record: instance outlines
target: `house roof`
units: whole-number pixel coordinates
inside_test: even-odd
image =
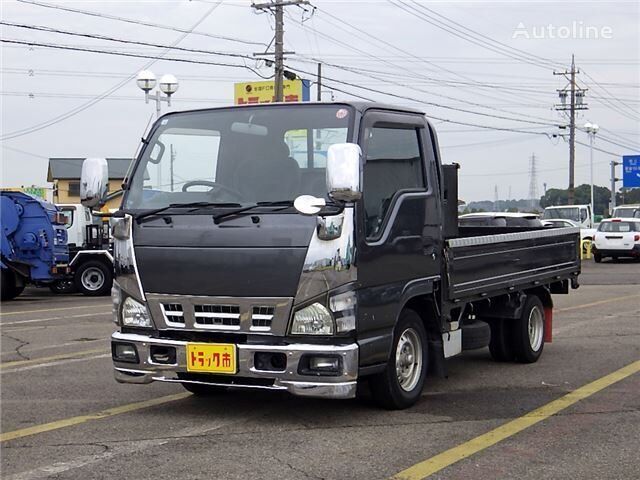
[[[84,158],[49,158],[49,163],[47,181],[51,182],[55,179],[65,179],[80,180],[82,165]],[[133,159],[127,158],[107,158],[109,173],[109,179],[124,179],[131,163]]]

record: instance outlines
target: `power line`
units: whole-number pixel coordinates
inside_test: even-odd
[[[4,25],[17,28],[32,30],[78,37],[95,39],[121,43],[146,46],[156,48],[160,48],[186,52],[193,53],[203,53],[205,54],[253,60],[252,56],[244,54],[189,48],[146,42],[135,40],[124,39],[95,34],[76,32],[58,29],[52,27],[21,24],[12,22],[0,21],[0,25]]]
[[[232,37],[223,36],[190,29],[185,29],[177,27],[134,19],[116,16],[97,12],[82,10],[68,7],[30,0],[16,0],[21,3],[78,14],[127,23],[167,30],[201,36],[245,44],[262,46],[267,45],[262,42],[254,41]],[[205,2],[215,6],[219,6],[221,2]]]
[[[6,140],[29,134],[43,129],[63,121],[91,107],[118,90],[134,78],[137,73],[136,71],[127,78],[107,90],[102,94],[91,100],[69,111],[48,120],[32,126],[12,132],[1,137],[2,140]],[[221,0],[205,12],[198,21],[194,23],[191,29],[197,28],[214,10],[220,6]],[[166,54],[170,50],[168,49],[145,64],[141,69],[147,69]],[[171,46],[176,46],[185,38],[189,35],[188,31],[177,38]]]

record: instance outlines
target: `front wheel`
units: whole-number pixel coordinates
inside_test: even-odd
[[[373,376],[370,380],[370,385],[374,400],[382,407],[390,410],[410,407],[418,401],[422,392],[426,376],[428,356],[427,345],[427,335],[421,318],[415,311],[406,309],[402,312],[395,330],[391,353],[384,372]]]
[[[533,363],[537,361],[541,355],[544,347],[545,325],[545,317],[544,308],[542,302],[536,295],[530,295],[527,299],[520,318],[515,321],[513,325],[513,329],[514,351],[516,360],[521,363]]]
[[[90,260],[80,265],[74,276],[75,285],[78,290],[85,295],[90,296],[101,296],[109,294],[112,286],[113,276],[111,269],[106,266],[103,262],[96,260]]]
[[[598,253],[595,253],[593,257],[595,262],[597,263],[601,263],[602,259],[602,255]]]
[[[15,298],[21,294],[25,287],[24,283],[20,283],[15,273],[8,269],[2,269],[1,281],[0,287],[1,291],[0,294],[1,294],[0,298],[2,301],[11,300]]]

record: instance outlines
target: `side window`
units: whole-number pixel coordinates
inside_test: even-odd
[[[580,219],[581,221],[585,221],[587,219],[588,215],[587,209],[584,209],[584,208],[580,210]]]
[[[385,218],[391,206],[393,196],[398,192],[404,190],[420,190],[425,188],[424,173],[420,153],[419,130],[415,128],[398,128],[375,127],[366,129],[365,136],[366,160],[363,178],[363,197],[365,213],[365,225],[367,239],[374,240],[381,235]]]

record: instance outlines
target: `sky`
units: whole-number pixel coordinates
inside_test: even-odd
[[[566,115],[553,109],[559,101],[557,90],[567,87],[567,78],[553,73],[568,70],[573,53],[578,67],[577,86],[586,89],[587,110],[579,111],[576,122],[580,128],[588,121],[601,127],[595,137],[594,180],[597,185],[609,186],[611,160],[620,160],[620,155],[640,153],[640,2],[476,1],[419,2],[412,0],[364,1],[315,1],[304,7],[286,7],[285,34],[286,65],[305,78],[313,79],[318,61],[323,62],[323,100],[347,100],[359,97],[422,109],[437,128],[444,163],[460,163],[460,197],[468,201],[498,198],[528,198],[531,189],[530,162],[535,153],[537,176],[533,189],[541,196],[545,189],[568,187],[568,131],[557,126],[569,124]],[[170,72],[181,82],[170,107],[164,104],[162,112],[233,104],[233,82],[258,80],[273,73],[262,61],[237,57],[265,51],[273,36],[274,18],[268,13],[257,14],[247,1],[104,1],[0,0],[1,36],[4,40],[116,52],[119,56],[11,43],[0,43],[1,160],[0,181],[1,187],[46,186],[48,157],[132,157],[155,111],[135,84],[135,74],[146,67],[158,76]],[[576,185],[589,182],[589,138],[581,129],[576,135]],[[6,23],[154,44],[164,48],[10,26]],[[63,9],[83,10],[89,15]]]

